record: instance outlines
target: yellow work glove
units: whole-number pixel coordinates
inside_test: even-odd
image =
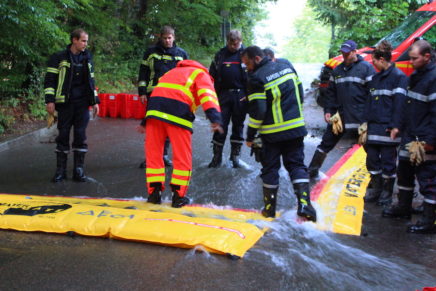
[[[358,135],[359,133],[358,144],[360,145],[364,145],[366,143],[367,139],[367,123],[365,122],[358,127]]]
[[[409,151],[410,155],[410,161],[412,165],[418,166],[423,162],[425,161],[425,151],[424,147],[425,143],[424,141],[414,141],[407,144],[406,145],[406,149]]]
[[[343,127],[340,115],[338,114],[340,113],[335,113],[330,119],[330,121],[332,125],[332,130],[335,135],[337,135],[343,132]]]
[[[54,114],[50,114],[50,112],[47,117],[47,127],[48,129],[52,127],[57,121],[57,113],[55,110]]]

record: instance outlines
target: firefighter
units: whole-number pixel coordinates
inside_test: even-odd
[[[83,182],[87,181],[84,170],[84,163],[85,155],[88,150],[88,146],[86,142],[86,130],[90,117],[89,106],[92,106],[94,116],[98,114],[99,108],[98,104],[99,102],[95,88],[94,75],[94,67],[91,54],[86,48],[88,43],[88,33],[81,29],[76,29],[71,33],[70,38],[71,44],[68,45],[66,49],[52,55],[49,60],[44,85],[46,109],[49,115],[55,115],[55,109],[58,113],[58,121],[57,126],[59,133],[56,139],[56,144],[57,165],[55,174],[52,180],[54,182],[60,182],[67,178],[66,171],[68,154],[70,150],[70,145],[69,140],[71,127],[73,127],[73,138],[72,149],[74,153],[74,161],[73,180]]]
[[[397,172],[398,180],[398,204],[385,209],[381,214],[385,217],[395,217],[411,219],[412,204],[415,176],[419,184],[419,191],[424,197],[423,210],[423,217],[414,225],[409,226],[407,231],[413,233],[436,233],[435,221],[436,217],[436,172],[436,68],[434,60],[434,53],[431,45],[426,40],[419,40],[411,46],[409,53],[411,63],[415,70],[410,77],[404,113],[401,117],[402,123],[399,129],[403,132],[399,154],[399,163]]]
[[[140,66],[138,82],[138,92],[142,103],[146,103],[146,100],[150,95],[152,91],[157,84],[160,77],[161,77],[167,72],[175,67],[178,62],[189,58],[187,53],[181,48],[176,45],[175,40],[175,32],[173,28],[169,26],[163,26],[161,30],[159,39],[157,44],[147,49],[143,56],[143,60]],[[169,140],[166,140],[163,157],[165,165],[171,167],[172,163],[168,156]],[[140,164],[139,168],[145,168],[145,161]]]
[[[274,51],[270,48],[267,48],[263,49],[264,54],[268,57],[274,62],[282,63],[285,64],[289,66],[295,71],[295,69],[291,63],[290,62],[290,61],[284,58],[276,58],[275,55]]]
[[[396,177],[397,147],[401,140],[399,133],[401,114],[406,100],[408,77],[391,63],[392,51],[392,45],[384,39],[375,49],[372,54],[373,65],[380,71],[374,75],[368,85],[370,89],[370,97],[367,101],[364,117],[367,129],[367,139],[365,147],[367,155],[366,166],[371,175],[371,179],[372,189],[366,193],[365,202],[377,202],[378,205],[387,205],[391,203],[394,184]]]
[[[170,185],[173,194],[172,199],[172,207],[178,208],[188,204],[189,200],[186,196],[192,170],[192,156],[191,141],[193,122],[195,118],[194,112],[198,106],[202,105],[204,111],[211,124],[212,131],[222,131],[220,107],[213,86],[213,81],[206,68],[194,60],[183,60],[178,63],[175,68],[166,73],[159,81],[148,100],[145,127],[140,125],[139,129],[146,134],[145,146],[146,154],[146,176],[148,192],[148,202],[159,204],[161,200],[161,194],[164,189],[165,175],[165,169],[162,157],[165,140],[169,138],[173,147],[173,171]]]
[[[324,110],[324,118],[328,125],[320,143],[315,152],[309,166],[309,173],[311,178],[317,178],[321,167],[327,155],[339,141],[346,131],[352,129],[356,130],[363,121],[363,117],[366,99],[369,94],[367,83],[375,72],[373,66],[364,60],[356,51],[357,46],[355,42],[351,40],[347,40],[341,46],[340,50],[342,54],[344,61],[333,70],[328,89],[326,93],[327,97],[327,104]],[[336,131],[336,124],[339,124],[338,119],[342,122],[342,127],[340,125]]]
[[[247,110],[246,90],[245,92],[247,78],[246,71],[242,64],[240,55],[243,49],[241,32],[232,29],[227,35],[227,45],[216,54],[210,68],[210,73],[215,81],[215,88],[217,92],[222,113],[224,133],[216,132],[213,136],[212,142],[213,146],[213,157],[208,166],[210,168],[215,168],[220,166],[222,162],[222,154],[227,134],[230,121],[232,121],[232,133],[230,137],[231,148],[230,159],[234,168],[240,168],[239,158],[242,144],[244,140],[243,133],[244,122]]]
[[[262,214],[266,217],[275,217],[276,202],[279,185],[279,170],[281,166],[281,159],[290,176],[297,199],[298,205],[297,214],[310,220],[316,221],[316,212],[311,204],[309,188],[309,176],[304,161],[304,137],[307,133],[303,116],[303,91],[295,71],[285,64],[274,62],[264,55],[263,51],[257,46],[251,46],[242,51],[242,60],[250,73],[248,82],[249,118],[246,141],[248,147],[254,146],[253,141],[257,132],[259,132],[262,142],[261,162],[262,166],[263,193],[265,206],[262,210]]]

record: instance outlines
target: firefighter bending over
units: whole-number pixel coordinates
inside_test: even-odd
[[[201,105],[211,123],[212,132],[222,131],[220,110],[212,79],[205,67],[193,60],[181,60],[176,67],[160,78],[148,101],[145,126],[139,126],[140,131],[145,132],[147,137],[145,141],[146,157],[146,176],[148,192],[148,202],[159,204],[161,200],[161,194],[164,189],[165,175],[165,166],[162,158],[165,141],[168,137],[173,147],[173,170],[170,184],[172,192],[172,207],[179,208],[189,203],[189,199],[185,196],[187,192],[192,170],[192,143],[191,138],[193,130],[194,113],[197,107]]]

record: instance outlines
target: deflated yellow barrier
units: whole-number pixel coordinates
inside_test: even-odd
[[[345,154],[326,174],[327,177],[320,181],[314,188],[311,193],[311,198],[317,202],[322,213],[321,218],[316,225],[321,229],[338,233],[356,235],[360,235],[361,231],[364,206],[364,202],[363,198],[365,194],[367,186],[370,180],[370,175],[366,168],[366,154],[362,146],[356,145]]]
[[[246,210],[210,208],[198,205],[188,206],[178,209],[163,205],[156,205],[140,201],[130,200],[97,199],[87,198],[0,194],[0,228],[24,231],[39,231],[55,233],[63,233],[74,232],[81,235],[92,236],[99,236],[163,244],[172,246],[192,248],[200,245],[209,251],[221,254],[228,254],[241,257],[260,239],[266,230],[264,222],[273,220],[264,218],[260,213]]]

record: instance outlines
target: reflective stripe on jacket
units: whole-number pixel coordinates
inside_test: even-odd
[[[188,59],[188,54],[181,48],[175,45],[171,48],[167,48],[163,47],[161,43],[154,46],[149,48],[144,54],[142,62],[140,66],[138,82],[138,89],[139,95],[143,95],[150,94],[158,82],[159,78],[163,76],[167,72],[172,69],[175,68],[177,63],[182,60]]]
[[[273,142],[287,140],[305,136],[307,133],[303,116],[303,92],[301,84],[296,73],[292,68],[285,64],[272,62],[269,58],[264,58],[256,68],[254,72],[249,75],[248,84],[249,116],[249,121],[247,131],[247,141],[252,141],[257,131],[269,142]]]
[[[70,44],[66,49],[52,55],[49,59],[44,83],[45,103],[64,103],[68,102],[71,91],[72,77],[71,69],[72,59],[70,51]],[[86,97],[89,99],[89,104],[92,105],[99,103],[97,92],[95,89],[94,68],[92,60],[92,56],[88,50],[83,51],[85,56],[84,61],[86,65],[86,75],[88,82]]]
[[[150,96],[147,108],[146,118],[155,118],[187,129],[192,132],[192,124],[195,118],[194,112],[196,111],[197,107],[201,105],[206,114],[207,118],[213,123],[221,123],[220,107],[218,101],[213,85],[213,81],[206,68],[197,62],[190,60],[183,60],[178,63],[176,67],[161,77],[157,85]]]

